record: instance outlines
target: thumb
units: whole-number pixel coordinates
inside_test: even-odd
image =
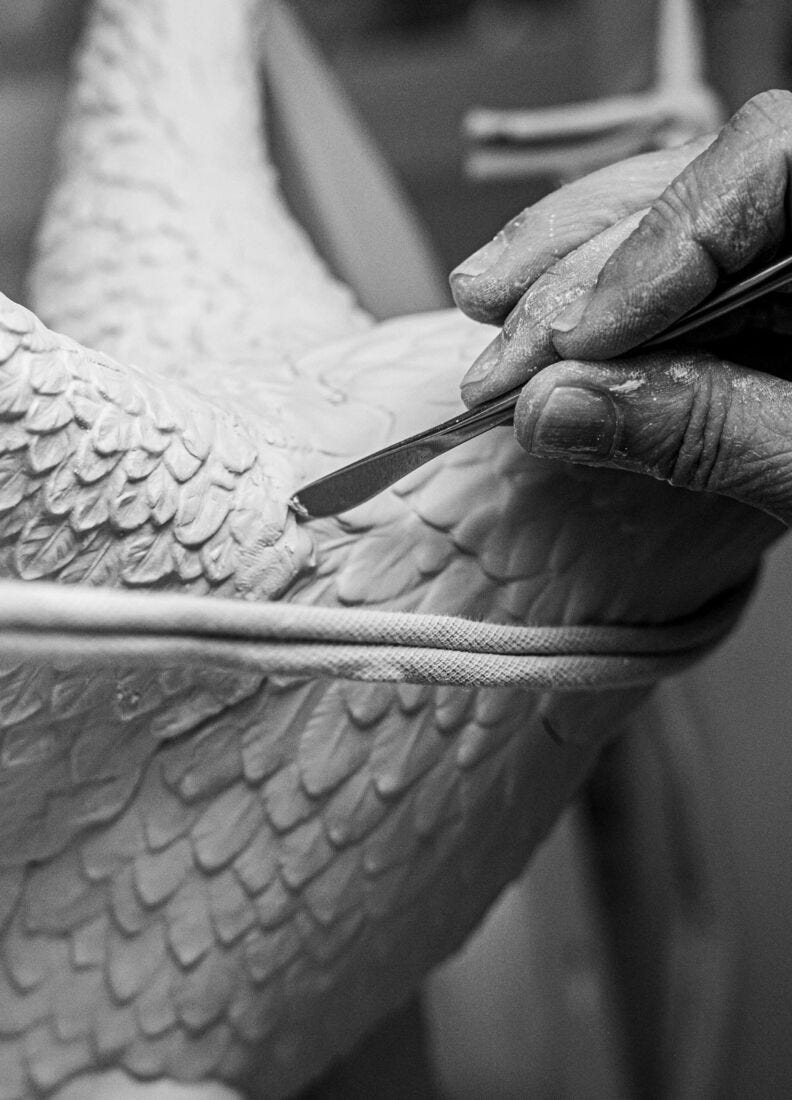
[[[764,511],[792,525],[792,384],[703,354],[656,354],[608,363],[565,361],[544,369],[524,387],[515,411],[515,433],[522,446],[536,456],[565,459],[582,464],[612,467],[642,473],[686,489],[723,494]]]

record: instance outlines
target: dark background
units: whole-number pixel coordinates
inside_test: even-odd
[[[481,183],[468,180],[463,171],[465,151],[461,122],[466,111],[473,106],[537,107],[640,91],[653,83],[656,0],[290,0],[290,6],[300,13],[423,218],[443,268],[448,269],[495,232],[505,220],[559,181],[547,179]],[[50,180],[56,128],[62,111],[68,64],[86,6],[85,0],[28,0],[0,4],[0,285],[19,298],[30,239]],[[762,88],[792,84],[792,6],[785,0],[716,0],[698,5],[705,25],[708,75],[729,111]]]

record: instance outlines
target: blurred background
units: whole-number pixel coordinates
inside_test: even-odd
[[[662,692],[609,753],[588,791],[540,853],[529,875],[509,892],[467,949],[433,978],[426,999],[433,1062],[445,1095],[459,1100],[619,1096],[784,1097],[792,1093],[792,952],[790,946],[792,815],[792,630],[792,551],[783,545],[771,561],[758,599],[742,628],[721,652]],[[447,304],[446,273],[522,208],[559,184],[603,163],[710,129],[758,90],[792,86],[792,4],[780,0],[289,0],[291,21],[264,61],[275,123],[274,143],[289,200],[316,237],[326,257],[378,316]],[[52,177],[70,61],[87,8],[86,0],[5,0],[0,6],[0,289],[21,301],[37,222]],[[403,1081],[377,1096],[422,1096]]]
[[[645,93],[657,84],[663,64],[673,72],[674,57],[662,59],[659,22],[665,9],[684,16],[672,52],[682,51],[678,84],[693,75],[715,93],[727,113],[763,87],[788,86],[792,77],[791,15],[787,0],[424,0],[290,0],[348,99],[348,106],[369,131],[422,222],[443,275],[520,209],[560,181],[594,166],[604,154],[578,156],[573,148],[561,170],[536,154],[547,135],[535,134],[530,171],[519,160],[496,169],[474,160],[475,146],[466,130],[465,119],[475,107],[532,109]],[[0,280],[18,297],[30,239],[48,184],[70,58],[87,5],[86,0],[5,0],[0,8]],[[703,42],[686,51],[685,9],[695,9]],[[616,141],[610,159],[652,141],[651,126],[622,146]]]

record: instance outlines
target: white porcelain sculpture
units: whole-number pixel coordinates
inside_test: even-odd
[[[256,61],[260,6],[240,0],[97,0],[80,54],[57,184],[44,225],[32,285],[36,311],[60,336],[5,299],[0,314],[0,574],[4,578],[339,606],[438,612],[508,624],[657,623],[688,614],[749,574],[776,525],[749,524],[734,538],[736,505],[632,478],[531,462],[501,429],[434,462],[386,494],[341,518],[298,526],[286,501],[311,476],[456,411],[458,379],[490,334],[451,310],[374,325],[329,276],[283,205],[264,149]],[[84,1094],[110,1070],[133,1081],[216,1082],[270,1100],[295,1093],[415,990],[424,973],[461,943],[540,840],[640,692],[540,696],[509,689],[442,688],[263,675],[213,664],[147,668],[3,659],[0,677],[0,1098]]]

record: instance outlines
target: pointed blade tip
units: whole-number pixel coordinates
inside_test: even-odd
[[[294,493],[287,502],[287,507],[294,513],[298,520],[309,520],[314,518],[300,499],[299,493]]]

